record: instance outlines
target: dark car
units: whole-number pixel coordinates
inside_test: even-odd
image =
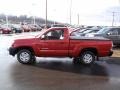
[[[101,36],[112,40],[114,45],[120,45],[120,27],[107,27],[105,28],[104,28],[97,32],[97,33],[91,36],[98,37],[96,36],[100,37],[101,37]]]
[[[14,33],[22,33],[23,31],[23,30],[20,25],[12,25],[11,28]]]

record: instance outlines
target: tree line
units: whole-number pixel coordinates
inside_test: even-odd
[[[5,24],[6,22],[6,18],[7,18],[9,23],[15,24],[24,23],[33,24],[34,20],[34,17],[32,16],[28,17],[27,15],[22,15],[18,16],[10,15],[0,14],[0,22],[1,24]],[[45,19],[39,17],[35,17],[35,20],[36,24],[45,24]],[[54,22],[50,20],[48,20],[47,23],[49,24],[53,24]],[[56,22],[57,25],[59,22]]]

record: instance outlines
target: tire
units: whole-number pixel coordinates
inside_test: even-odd
[[[85,65],[90,65],[94,63],[96,57],[94,53],[90,51],[86,51],[82,53],[80,57],[80,62]]]
[[[73,64],[79,64],[80,63],[80,59],[78,58],[73,58]]]
[[[26,49],[24,49],[20,50],[17,54],[17,59],[20,63],[25,64],[33,64],[35,61],[35,57],[32,53],[32,52]]]

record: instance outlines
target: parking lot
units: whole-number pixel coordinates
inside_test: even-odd
[[[94,64],[90,66],[86,66],[78,64],[74,64],[72,63],[72,59],[66,58],[47,58],[41,57],[43,58],[37,58],[37,62],[33,65],[23,65],[19,63],[16,59],[16,57],[13,57],[9,55],[7,50],[8,48],[11,44],[12,40],[18,37],[22,36],[31,35],[36,35],[40,33],[38,32],[35,32],[31,33],[25,33],[18,35],[14,34],[6,35],[0,35],[0,56],[1,60],[0,65],[1,66],[0,71],[0,90],[109,90],[119,90],[120,86],[120,71],[119,73],[120,67],[120,49],[119,47],[115,48],[117,47],[114,48],[114,53],[112,57],[100,58],[100,61],[98,61]]]

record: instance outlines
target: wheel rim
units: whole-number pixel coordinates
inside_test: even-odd
[[[86,63],[91,63],[93,60],[93,58],[91,54],[85,54],[83,58],[83,61]]]
[[[20,60],[24,62],[28,62],[30,58],[30,55],[26,52],[22,52],[20,55]]]

